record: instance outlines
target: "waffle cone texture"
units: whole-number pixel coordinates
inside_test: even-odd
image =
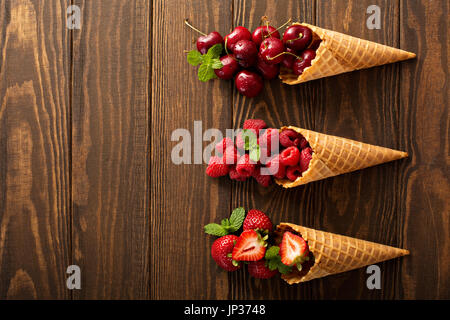
[[[285,223],[280,223],[275,231],[276,237],[280,242],[283,232],[293,230],[301,235],[307,241],[310,251],[314,256],[314,264],[306,274],[302,274],[294,272],[282,276],[283,280],[291,284],[299,283],[359,268],[402,256],[408,255],[410,251],[393,247],[367,241],[304,227],[293,224]]]
[[[286,179],[276,179],[275,182],[285,188],[290,188],[338,175],[346,173],[391,161],[407,157],[409,155],[404,152],[364,143],[340,137],[325,134],[292,126],[282,127],[280,131],[290,129],[302,134],[309,143],[313,151],[312,158],[307,169],[302,176],[293,181]]]
[[[297,84],[321,78],[340,74],[356,70],[368,68],[413,58],[417,55],[413,53],[354,37],[341,33],[311,25],[304,23],[300,24],[311,29],[313,33],[313,39],[320,38],[322,41],[316,52],[316,56],[310,67],[306,68],[302,74],[298,76],[285,70],[281,70],[280,75],[281,82],[291,85]]]

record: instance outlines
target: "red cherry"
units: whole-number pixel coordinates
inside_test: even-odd
[[[261,46],[260,45],[264,39],[270,37],[274,37],[280,39],[280,35],[276,28],[272,26],[260,26],[253,31],[252,36],[252,40],[257,46]]]
[[[284,54],[283,57],[283,61],[282,59],[281,65],[289,69],[293,69],[293,65],[296,59],[295,56],[294,56],[290,54]],[[293,53],[291,54],[296,54],[296,53],[293,49],[289,48],[286,48],[286,52]]]
[[[222,56],[220,59],[223,65],[223,67],[219,69],[215,69],[214,71],[218,78],[222,79],[227,80],[231,79],[238,70],[239,66],[237,61],[233,54],[227,54],[229,55]]]
[[[310,66],[312,61],[315,57],[316,56],[316,52],[315,51],[310,49],[306,49],[301,53],[300,58],[302,59],[296,59],[293,66],[293,70],[294,74],[299,75],[301,75],[306,68]]]
[[[273,79],[277,77],[280,71],[280,68],[278,64],[269,64],[265,62],[263,58],[259,55],[258,54],[257,66],[256,64],[258,71],[262,74],[263,78],[268,80]]]
[[[285,51],[285,47],[280,39],[276,38],[267,38],[261,43],[259,52],[266,63],[271,64],[276,64],[281,63],[282,59],[284,58],[282,53]]]
[[[300,25],[292,25],[284,31],[283,40],[284,44],[288,47],[294,50],[299,51],[307,48],[310,43],[312,39],[312,31],[308,27]]]
[[[245,96],[250,97],[254,97],[258,95],[262,91],[263,87],[263,81],[261,77],[257,73],[246,70],[241,70],[237,75],[235,79],[235,84],[238,91]]]
[[[236,58],[237,58],[240,65],[245,68],[255,65],[257,57],[258,51],[258,50],[254,42],[250,40],[240,40],[234,45],[233,50],[234,54]]]
[[[228,50],[234,51],[233,50],[233,48],[236,43],[240,40],[251,40],[252,37],[250,32],[249,32],[247,28],[241,26],[237,26],[230,34],[226,35],[224,39]]]
[[[201,36],[198,38],[196,43],[198,51],[202,54],[206,54],[209,48],[216,44],[221,44],[223,43],[223,39],[221,35],[217,32],[214,31],[205,36]]]

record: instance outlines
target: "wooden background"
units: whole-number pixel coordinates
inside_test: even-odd
[[[0,299],[450,299],[449,213],[448,16],[448,1],[406,0],[326,0],[198,0],[194,1],[140,0],[131,1],[111,0],[1,0],[0,11]],[[252,100],[239,95],[230,81],[198,82],[195,69],[186,63],[184,50],[192,50],[197,35],[182,23],[186,17],[201,30],[227,33],[239,24],[255,29],[262,15],[268,15],[276,26],[291,18],[418,53],[417,59],[289,87],[277,81],[266,83],[264,94]],[[174,165],[169,159],[174,143],[170,141],[172,131],[178,128],[193,130],[194,120],[201,120],[204,128],[240,128],[246,118],[264,118],[271,126],[294,125],[409,152],[410,158],[288,190],[274,186],[265,189],[252,182],[232,183],[227,179],[210,179],[204,173],[206,165]],[[208,253],[213,239],[202,233],[203,224],[225,218],[237,205],[267,211],[275,222],[285,221],[409,249],[411,256],[379,264],[382,271],[382,290],[367,290],[365,268],[291,287],[278,278],[263,281],[250,278],[245,271],[228,274],[219,270]],[[66,268],[75,263],[82,269],[82,290],[66,290]],[[366,8],[374,3],[381,7],[381,30],[366,29]],[[81,8],[81,30],[66,29],[66,9],[73,3]]]

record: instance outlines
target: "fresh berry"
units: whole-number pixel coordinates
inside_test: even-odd
[[[260,26],[255,29],[252,34],[252,41],[259,47],[261,43],[264,39],[269,37],[280,38],[280,35],[278,31],[272,26]]]
[[[234,146],[233,140],[231,138],[227,137],[224,137],[217,145],[216,143],[215,149],[218,153],[223,154],[226,149],[231,146]]]
[[[284,58],[282,53],[285,51],[285,47],[283,43],[280,39],[276,38],[267,38],[261,43],[260,47],[259,52],[262,58],[266,63],[271,64],[276,64],[281,63],[281,62]]]
[[[268,161],[266,165],[266,168],[269,172],[272,175],[277,179],[284,179],[286,175],[286,167],[281,164],[280,161],[279,154],[277,154]]]
[[[235,56],[238,60],[244,60],[248,61],[253,60],[257,57],[258,51],[258,50],[254,42],[250,40],[246,40],[242,39],[244,40],[239,40],[234,46],[233,52]]]
[[[287,167],[286,172],[286,176],[289,180],[294,181],[298,178],[302,176],[302,171],[300,167],[301,166],[290,166],[292,167]]]
[[[259,160],[260,164],[266,165],[269,160],[271,156],[270,152],[268,151],[266,147],[259,146],[260,154],[260,158]]]
[[[280,71],[280,66],[277,64],[269,64],[262,58],[260,54],[258,54],[258,56],[256,66],[258,70],[265,80],[270,80],[275,78],[279,75]]]
[[[223,176],[228,174],[229,172],[229,167],[224,163],[222,158],[216,156],[212,156],[209,161],[208,168],[207,166],[206,173],[207,175],[214,178]]]
[[[294,62],[293,69],[293,73],[297,75],[301,75],[306,68],[310,66],[311,66],[312,61],[315,57],[316,56],[316,52],[315,51],[310,49],[305,49],[301,54],[300,59],[296,59]]]
[[[270,270],[266,265],[266,264],[265,260],[260,260],[258,261],[250,262],[247,267],[249,269],[247,269],[250,275],[251,276],[255,278],[262,279],[268,279],[273,277],[278,273],[278,269],[272,270]]]
[[[294,55],[296,55],[296,53],[293,49],[289,48],[286,48],[286,52],[290,53],[292,54],[284,54],[283,57],[283,61],[282,59],[281,65],[285,67],[285,68],[292,69],[293,67],[294,62],[296,58]]]
[[[242,232],[237,241],[233,249],[232,254],[232,259],[236,261],[256,261],[260,260],[265,257],[266,245],[267,245],[264,239],[260,235],[260,234],[253,230],[247,230]]]
[[[200,36],[197,40],[196,44],[198,51],[202,54],[206,54],[210,48],[216,44],[223,44],[223,39],[219,32],[214,31],[214,32],[209,33],[208,35]]]
[[[233,249],[238,239],[238,237],[234,235],[226,235],[215,240],[213,244],[211,249],[211,253],[212,257],[219,267],[227,271],[235,271],[241,268],[243,266],[235,261],[233,264],[232,253]]]
[[[230,179],[238,181],[242,181],[240,182],[247,180],[248,177],[241,176],[236,170],[236,168],[237,167],[233,166],[230,168],[229,175]]]
[[[272,154],[278,153],[279,145],[279,130],[277,129],[272,128],[268,128],[261,134],[258,140],[258,144],[263,147],[264,147],[270,152],[272,152]]]
[[[271,221],[268,216],[264,213],[260,211],[255,209],[251,209],[247,214],[247,215],[243,223],[243,230],[259,230],[264,231],[267,233],[272,231],[273,225]]]
[[[243,151],[244,149],[246,140],[251,138],[252,136],[251,134],[242,130],[241,132],[240,130],[236,137],[236,146],[239,150]],[[243,129],[245,130],[249,130],[254,133],[255,137],[259,136],[258,135],[258,131],[254,129],[250,128],[248,129]],[[247,143],[250,142],[249,140]]]
[[[298,148],[294,146],[292,146],[287,148],[280,153],[280,161],[282,165],[287,166],[294,166],[298,164],[300,157],[300,152]]]
[[[309,144],[307,140],[303,137],[301,137],[298,147],[301,149],[302,149],[306,148]]]
[[[241,26],[237,26],[230,34],[226,35],[224,39],[228,50],[229,50],[233,51],[234,47],[235,44],[240,40],[251,40],[252,36],[250,32],[249,32],[247,28]]]
[[[284,147],[299,146],[302,136],[297,132],[291,129],[286,129],[288,130],[283,130],[279,135],[280,144]]]
[[[309,47],[309,49],[316,50],[318,49],[322,41],[321,39],[317,39],[313,41]]]
[[[239,65],[237,60],[236,59],[233,54],[229,54],[221,57],[220,60],[223,66],[223,67],[219,69],[215,69],[214,71],[218,78],[225,80],[228,80],[232,78],[238,70],[239,69]]]
[[[310,161],[311,161],[312,157],[312,150],[309,146],[308,148],[303,149],[300,154],[299,166],[302,173],[308,169]]]
[[[261,186],[266,187],[270,186],[272,182],[272,177],[271,175],[263,174],[261,173],[261,169],[259,166],[252,175],[253,177]]]
[[[280,245],[280,249],[279,254],[280,254],[282,263],[289,266],[297,265],[298,269],[301,269],[301,264],[308,260],[308,256],[309,252],[308,246],[306,242],[303,238],[288,231],[283,234],[282,240]]]
[[[240,175],[244,177],[248,177],[252,176],[256,169],[257,165],[255,162],[250,159],[249,154],[245,154],[240,157],[238,161],[237,160],[236,170]]]
[[[308,47],[312,39],[312,31],[308,27],[300,25],[292,25],[286,29],[283,35],[283,41],[286,46],[296,51],[300,51]]]
[[[243,125],[243,129],[253,129],[257,132],[256,133],[258,137],[259,135],[260,130],[264,129],[268,126],[267,125],[264,120],[258,119],[246,119]]]
[[[262,91],[263,87],[263,79],[257,73],[246,70],[241,70],[237,75],[235,79],[235,84],[238,91],[245,96],[250,97],[254,97],[258,95]]]
[[[224,163],[228,165],[232,165],[237,163],[238,155],[239,157],[237,150],[234,146],[228,146],[224,153],[223,154],[223,159]]]

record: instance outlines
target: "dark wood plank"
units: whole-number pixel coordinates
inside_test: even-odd
[[[219,270],[210,256],[210,248],[214,239],[206,236],[203,231],[203,226],[212,221],[219,221],[230,213],[230,182],[226,179],[212,179],[205,175],[206,164],[187,164],[175,165],[171,160],[171,150],[178,142],[171,142],[172,132],[179,128],[188,129],[194,138],[194,120],[202,121],[203,132],[209,128],[225,129],[231,128],[232,118],[231,92],[232,82],[215,80],[203,83],[197,79],[197,69],[187,63],[185,50],[191,50],[195,48],[193,41],[198,37],[196,33],[185,26],[183,21],[187,18],[199,29],[209,32],[216,30],[225,36],[231,29],[231,1],[197,1],[193,2],[156,0],[154,4],[153,23],[151,152],[151,263],[152,299],[220,299],[229,298],[228,277],[226,273]]]
[[[70,1],[5,1],[0,4],[0,94],[1,98],[0,115],[0,299],[69,299],[70,294],[66,287],[66,269],[70,262],[70,151],[69,147],[70,125],[69,102],[70,74],[70,37],[65,25],[65,11]]]
[[[448,41],[448,1],[402,1],[400,7],[400,42],[401,46],[418,53],[417,63],[401,65],[400,98],[400,110],[399,114],[402,143],[408,147],[411,155],[400,181],[402,185],[399,204],[400,212],[404,217],[404,227],[402,231],[403,242],[414,252],[402,266],[401,273],[405,299],[450,299],[450,271],[448,266],[450,262],[450,253],[448,249],[449,234],[450,190],[449,171],[448,167],[449,131],[448,96],[449,98]]]
[[[73,56],[73,158],[73,232],[74,262],[80,266],[82,271],[83,289],[73,294],[76,299],[144,299],[149,297],[149,218],[148,191],[149,171],[148,162],[149,140],[149,66],[150,8],[147,0],[126,1],[74,1],[82,10],[82,28],[74,31]]]

